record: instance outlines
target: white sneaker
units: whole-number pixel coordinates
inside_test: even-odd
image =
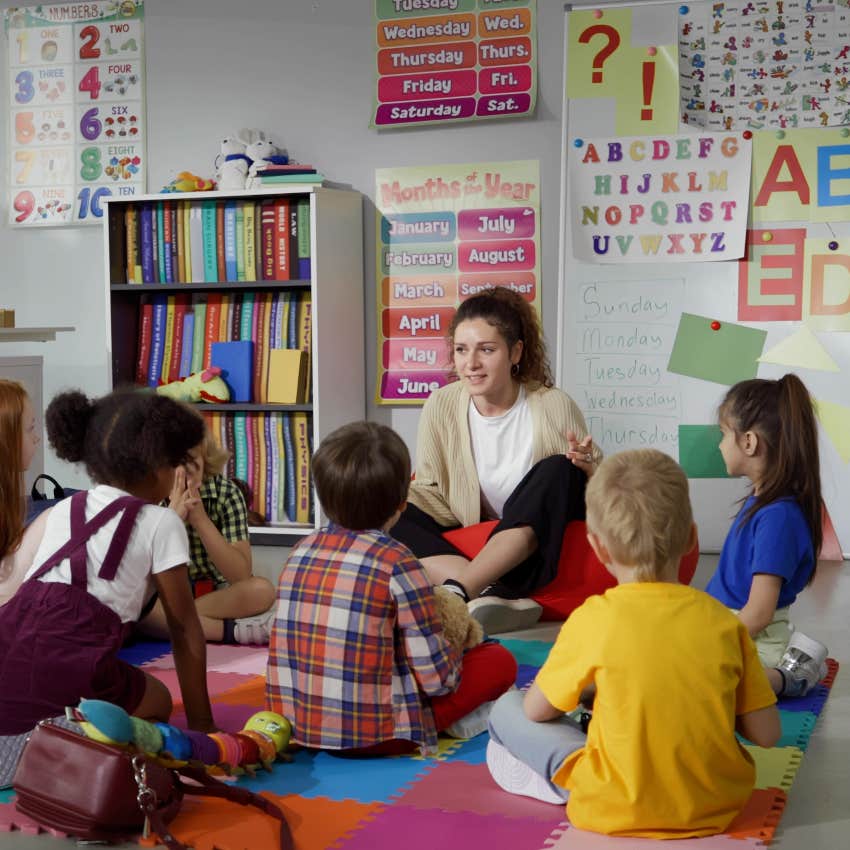
[[[818,641],[796,630],[792,634],[787,647],[777,667],[784,674],[785,684],[782,696],[805,696],[827,675],[828,668],[825,662],[828,654],[828,648]]]
[[[560,796],[548,781],[514,756],[504,747],[491,739],[488,744],[486,752],[486,760],[488,768],[495,782],[504,790],[513,794],[527,796],[548,803],[564,805],[566,801],[564,797]]]
[[[450,737],[466,739],[474,737],[487,730],[490,712],[495,701],[490,701],[482,704],[466,715],[457,720],[443,731]]]
[[[276,604],[263,613],[250,617],[236,619],[234,626],[234,637],[237,643],[244,645],[268,645],[275,619],[277,606]]]
[[[543,609],[540,605],[530,598],[509,599],[491,595],[477,597],[468,603],[468,607],[471,616],[479,622],[487,635],[520,630],[529,628],[539,622]]]

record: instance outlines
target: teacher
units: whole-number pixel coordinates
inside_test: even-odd
[[[461,302],[448,333],[457,381],[433,392],[422,409],[418,432],[415,472],[405,509],[391,533],[419,558],[434,584],[443,584],[469,601],[470,611],[489,634],[528,627],[538,621],[542,608],[527,596],[556,577],[563,534],[568,522],[585,517],[584,488],[602,454],[593,444],[580,410],[569,396],[554,387],[539,320],[532,306],[512,289],[496,287]],[[489,519],[499,519],[483,549],[471,561],[441,535],[446,531]]]

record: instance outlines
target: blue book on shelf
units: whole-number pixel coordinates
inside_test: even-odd
[[[237,281],[237,259],[236,236],[236,201],[226,201],[224,207],[224,244],[225,266],[225,276],[227,281]]]
[[[222,378],[230,389],[231,402],[248,402],[252,401],[253,342],[248,340],[225,342],[213,342],[211,348],[211,365],[222,369]]]
[[[163,358],[165,343],[165,336],[167,313],[167,297],[163,294],[153,296],[151,302],[153,306],[151,328],[151,349],[148,368],[148,385],[152,387],[158,386],[161,376]]]
[[[297,516],[297,502],[296,457],[292,418],[291,414],[282,415],[285,452],[285,511],[290,521],[294,522]]]
[[[168,283],[167,272],[167,266],[171,264],[166,260],[164,209],[162,202],[156,202],[156,221],[157,247],[159,262],[159,272],[158,277],[160,283]]]
[[[187,310],[183,318],[182,339],[181,356],[178,377],[188,377],[191,373],[191,368],[193,352],[194,328],[195,316],[191,310]]]

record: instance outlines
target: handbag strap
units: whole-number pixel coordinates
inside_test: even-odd
[[[251,805],[278,820],[280,824],[279,843],[280,850],[294,850],[294,841],[287,821],[282,811],[271,801],[244,788],[227,785],[210,778],[204,770],[187,766],[183,766],[172,770],[176,788],[182,793],[223,798],[242,805]],[[154,799],[148,799],[143,803],[140,799],[140,806],[149,820],[152,829],[169,850],[187,850],[186,846],[173,835],[163,820]],[[181,781],[184,777],[198,783],[190,785]]]
[[[48,496],[40,492],[38,488],[38,483],[43,479],[53,485],[53,500],[59,500],[64,499],[65,495],[64,489],[55,478],[46,473],[42,473],[35,478],[31,490],[31,498],[35,501],[44,501],[48,500]]]

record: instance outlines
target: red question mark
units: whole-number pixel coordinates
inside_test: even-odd
[[[621,41],[619,32],[612,26],[601,24],[596,24],[585,29],[578,38],[578,42],[582,44],[588,44],[595,35],[604,35],[607,39],[607,43],[595,56],[592,63],[593,69],[591,83],[603,83],[602,69],[605,61],[617,48]]]

